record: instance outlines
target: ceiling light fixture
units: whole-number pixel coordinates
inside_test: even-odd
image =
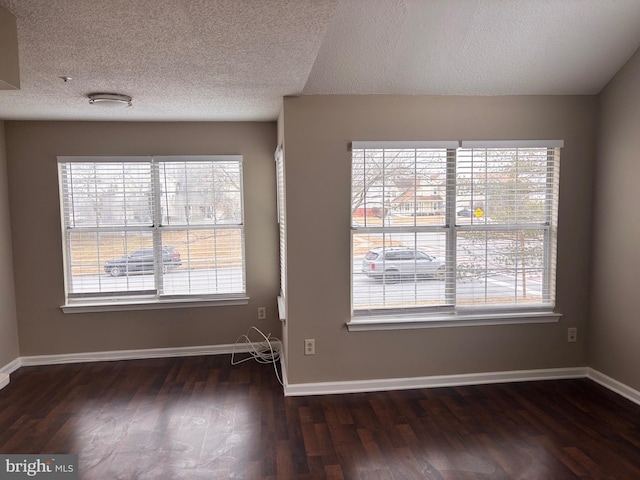
[[[124,107],[122,106],[131,107],[132,105],[132,97],[126,95],[114,93],[96,93],[88,95],[89,103],[93,105],[99,105],[105,107],[111,108],[116,107]]]

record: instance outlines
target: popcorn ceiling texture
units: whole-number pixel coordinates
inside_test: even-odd
[[[597,94],[640,45],[640,0],[45,0],[0,0],[0,4],[17,16],[21,79],[20,91],[0,91],[0,119],[173,120],[275,120],[283,96],[303,94],[415,94],[438,95]],[[132,95],[135,106],[127,109],[102,109],[89,105],[86,94],[103,91]],[[74,77],[65,84],[58,76]]]
[[[356,94],[379,93],[441,95],[532,95],[597,94],[640,45],[640,0],[349,0],[340,3],[304,90],[304,94]]]
[[[0,0],[0,4],[17,16],[21,82],[21,90],[0,96],[0,119],[28,119],[153,120],[273,120],[277,117],[282,97],[301,93],[338,0],[301,1],[290,0]],[[86,95],[92,92],[115,92],[133,96],[134,107],[126,109],[104,109],[89,105]],[[58,76],[70,75],[73,79],[65,84]]]

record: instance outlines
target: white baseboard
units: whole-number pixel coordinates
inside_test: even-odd
[[[9,375],[18,369],[21,365],[20,361],[20,357],[18,357],[4,366],[0,367],[0,374],[5,374]]]
[[[284,357],[284,353],[281,349],[281,354],[279,358],[280,365],[281,369],[281,378],[283,386],[283,391],[286,392],[286,386],[288,385],[288,381],[286,367]]]
[[[28,366],[92,362],[159,358],[207,355],[230,354],[235,350],[236,353],[244,353],[250,350],[245,344],[223,344],[218,345],[166,348],[93,352],[68,354],[28,356],[20,357],[21,362],[21,366]],[[273,342],[275,346],[280,347],[279,343]]]
[[[22,356],[0,368],[0,389],[9,383],[9,375],[22,366],[31,366],[110,361],[193,356],[226,354],[237,353],[245,353],[251,350],[246,344],[241,343],[237,344],[229,344],[186,347],[128,350],[49,355]],[[282,349],[281,342],[272,342],[274,347]]]
[[[577,367],[574,368],[545,369],[514,371],[435,376],[354,381],[326,382],[298,384],[286,384],[285,389],[285,396],[299,396],[333,394],[368,392],[411,389],[443,387],[500,383],[542,380],[582,378],[587,377],[587,367]]]
[[[17,370],[20,366],[20,358],[17,358],[5,365],[0,367],[0,390],[5,387],[10,383],[10,374]]]
[[[596,370],[586,367],[529,370],[434,376],[367,380],[289,384],[283,358],[280,362],[283,379],[285,396],[297,396],[337,394],[397,390],[513,382],[581,378],[588,378],[635,403],[640,405],[640,392]],[[10,383],[10,374],[22,366],[52,365],[57,364],[177,357],[226,354],[237,353],[246,353],[250,349],[244,344],[225,344],[202,346],[95,352],[53,355],[22,356],[0,368],[0,390]],[[282,349],[281,342],[273,342],[275,347]]]
[[[639,405],[640,405],[640,391],[634,389],[598,371],[591,368],[587,368],[587,377],[592,380],[610,390],[618,394]]]

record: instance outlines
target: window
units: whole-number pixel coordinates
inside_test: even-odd
[[[491,311],[552,311],[554,306],[559,155],[562,141],[535,141],[528,142],[353,142],[352,148],[352,305],[354,317],[364,316],[415,315],[460,315]]]
[[[276,178],[277,182],[276,186],[278,214],[279,234],[279,248],[280,270],[280,290],[278,300],[279,317],[286,320],[286,303],[287,285],[286,281],[287,277],[286,262],[286,204],[285,183],[284,152],[282,146],[279,146],[275,152],[276,172]]]
[[[204,299],[219,300],[245,297],[244,229],[243,223],[242,156],[196,156],[186,157],[59,157],[59,178],[64,246],[65,284],[68,303],[101,299],[105,301],[132,302],[136,299]]]

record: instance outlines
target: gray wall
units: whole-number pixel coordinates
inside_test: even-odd
[[[5,152],[4,122],[0,122],[0,265],[3,265],[0,269],[0,368],[19,357],[19,347],[15,299],[12,251],[11,232],[9,216],[9,200],[7,180],[7,166]]]
[[[638,343],[640,336],[640,316],[637,302],[640,268],[639,240],[640,236],[640,218],[638,211],[640,202],[640,114],[640,50],[631,59],[621,70],[600,95],[600,115],[597,163],[593,274],[593,311],[589,334],[589,366],[635,389],[640,391],[640,350]]]
[[[8,268],[0,274],[0,367],[21,355],[48,354],[231,343],[252,324],[281,335],[275,303],[278,287],[278,270],[273,153],[277,142],[286,144],[289,267],[288,372],[290,383],[400,377],[589,365],[639,389],[640,380],[633,367],[638,361],[634,340],[640,329],[634,321],[633,287],[637,270],[632,249],[640,227],[633,214],[638,189],[634,185],[636,138],[632,129],[640,108],[640,95],[633,90],[640,74],[640,61],[637,54],[600,97],[601,115],[597,213],[592,216],[598,97],[446,97],[328,96],[285,98],[278,123],[112,123],[86,122],[5,122],[10,208],[7,202],[7,178],[4,174],[4,140],[0,135],[0,251],[4,265],[11,265],[11,233],[14,247],[16,316],[13,276]],[[347,145],[354,140],[444,140],[459,139],[565,139],[562,155],[557,310],[563,314],[560,324],[428,329],[386,332],[347,332],[345,324],[349,319],[349,245],[350,159]],[[248,306],[63,315],[59,308],[63,301],[62,251],[55,156],[82,154],[243,154],[245,158],[245,190],[248,290],[251,300]],[[593,217],[596,221],[592,324],[588,324],[590,301],[590,242]],[[302,348],[304,338],[316,338],[317,355],[304,357]],[[566,343],[566,327],[579,327],[579,343]],[[256,306],[267,305],[269,321],[256,322]],[[619,212],[630,222],[621,222],[605,212]],[[314,252],[322,252],[322,261],[314,261]],[[6,218],[10,209],[12,228]]]
[[[29,355],[226,344],[232,343],[253,324],[279,337],[281,326],[277,319],[278,267],[274,153],[277,135],[275,122],[231,123],[11,122],[5,124],[11,216],[14,251],[16,301],[20,336],[20,355]],[[61,155],[112,155],[243,154],[244,159],[247,290],[251,299],[249,305],[244,306],[75,314],[63,314],[60,307],[64,302],[62,247],[58,193],[56,156]],[[8,231],[4,235],[7,222],[0,222],[3,229],[0,235],[1,254],[5,256]],[[258,306],[267,306],[268,321],[257,321]],[[0,193],[6,191],[0,182]],[[2,270],[2,283],[7,272]],[[3,205],[0,198],[0,218]]]
[[[288,376],[290,383],[409,377],[432,375],[580,366],[586,366],[585,332],[589,313],[589,297],[591,214],[597,109],[597,97],[486,97],[307,96],[284,99],[284,125],[287,184],[289,309],[288,314]],[[446,328],[381,332],[348,332],[345,326],[350,317],[350,157],[348,146],[352,140],[455,140],[459,139],[565,139],[561,162],[557,295],[557,310],[564,315],[558,324]],[[304,338],[316,338],[316,356],[303,356]],[[579,327],[579,341],[573,345],[566,342],[567,326]]]

